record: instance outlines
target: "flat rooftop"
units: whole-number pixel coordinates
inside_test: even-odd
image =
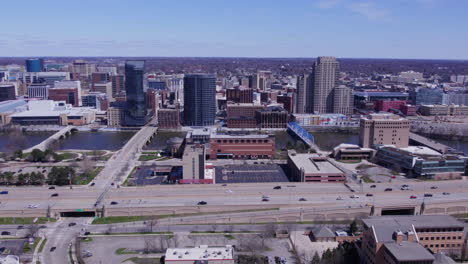
[[[400,243],[386,243],[385,246],[395,258],[399,261],[414,261],[431,260],[435,259],[433,255],[426,249],[418,243],[404,241]]]
[[[320,157],[316,155],[312,154],[289,154],[289,157],[294,164],[295,164],[297,168],[303,169],[305,174],[310,174],[331,173],[343,173],[343,171],[338,168],[324,157]]]
[[[233,249],[231,246],[221,247],[210,247],[201,245],[201,246],[193,248],[168,248],[166,251],[166,261],[185,261],[208,260],[229,260],[233,259]]]
[[[251,165],[233,165],[215,166],[215,183],[257,183],[264,182],[289,182],[287,177],[283,170],[279,165],[275,164],[255,164]]]
[[[458,227],[456,228],[464,227],[463,223],[460,222],[451,216],[443,215],[418,215],[416,216],[381,216],[371,217],[362,220],[365,225],[369,227],[374,226],[377,238],[379,242],[389,242],[393,241],[393,233],[398,230],[404,231],[412,230],[412,225],[416,228],[449,228]]]

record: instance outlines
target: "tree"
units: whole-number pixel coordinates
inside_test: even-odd
[[[353,220],[350,225],[350,233],[353,234],[357,232],[358,230],[358,224],[356,220]]]
[[[321,260],[319,255],[317,251],[316,251],[311,261],[311,264],[320,264]]]
[[[70,177],[73,185],[73,181],[75,174],[75,172],[73,168],[69,167],[53,167],[49,173],[48,176],[48,184],[51,185],[60,185],[58,186],[70,184]]]
[[[29,184],[30,180],[30,174],[28,173],[22,173],[17,176],[17,183],[15,184],[20,185],[25,185]]]
[[[151,217],[147,222],[146,220],[146,225],[148,229],[149,232],[153,232],[154,227],[158,224],[158,217],[156,216],[151,216]]]
[[[33,151],[31,153],[31,161],[36,162],[45,162],[46,160],[46,156],[44,152],[43,152],[39,149],[33,149]]]
[[[35,185],[40,185],[44,184],[45,178],[45,177],[42,173],[38,172],[34,172],[30,173],[30,184]]]
[[[27,232],[26,236],[29,237],[36,238],[38,234],[39,229],[40,231],[40,226],[36,224],[33,224],[29,226],[28,225]]]
[[[16,150],[13,155],[13,158],[16,159],[18,158],[21,159],[23,158],[23,152],[20,148],[19,150]]]

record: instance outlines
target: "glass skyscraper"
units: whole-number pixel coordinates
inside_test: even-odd
[[[43,59],[27,59],[26,62],[26,71],[29,72],[42,72],[44,68],[44,66]]]
[[[127,126],[141,126],[145,125],[148,121],[148,113],[146,103],[146,95],[143,88],[143,78],[145,65],[145,61],[141,60],[133,60],[131,61],[127,61],[125,65],[125,75],[126,103],[124,116],[122,125]]]
[[[216,76],[212,74],[189,74],[184,76],[184,124],[188,126],[208,126],[214,124],[216,112],[216,101],[215,97],[216,93]]]

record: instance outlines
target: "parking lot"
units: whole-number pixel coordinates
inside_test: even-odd
[[[245,164],[243,165],[233,165],[215,166],[215,177],[216,183],[246,183],[279,182],[290,182],[286,175],[281,166],[276,164]]]

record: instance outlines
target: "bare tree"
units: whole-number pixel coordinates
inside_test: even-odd
[[[155,226],[158,224],[159,220],[157,216],[151,216],[149,220],[146,221],[146,225],[148,229],[149,232],[153,232]]]
[[[33,224],[29,226],[28,227],[26,236],[34,238],[36,238],[40,229],[39,225],[35,224]]]
[[[145,236],[144,239],[144,253],[147,254],[154,252],[155,252],[156,248],[155,242],[153,238],[150,236]]]

